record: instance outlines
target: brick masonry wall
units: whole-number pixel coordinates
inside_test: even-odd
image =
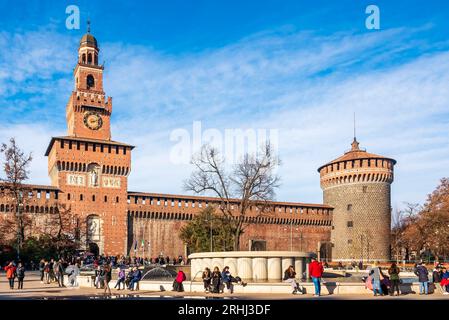
[[[324,203],[334,206],[333,223],[333,228],[331,232],[332,243],[334,244],[333,253],[333,260],[358,260],[362,258],[365,260],[389,260],[390,256],[390,226],[391,222],[390,205],[390,183],[353,183],[355,184],[342,185],[329,188],[324,191]],[[353,227],[348,226],[349,221],[352,221]]]
[[[133,254],[140,255],[144,253],[141,243],[144,238],[146,255],[150,250],[152,255],[162,253],[171,257],[179,254],[186,255],[186,249],[179,237],[179,230],[200,211],[205,208],[207,202],[212,205],[217,199],[201,197],[160,195],[150,194],[136,196],[130,193],[128,207],[128,250]],[[248,223],[240,242],[240,250],[250,250],[250,240],[257,241],[265,241],[265,250],[300,250],[312,252],[317,252],[322,244],[330,241],[330,227],[332,216],[332,210],[329,206],[288,203],[280,203],[275,205],[274,212],[261,217],[254,209],[248,213],[248,219],[254,219],[259,216],[257,222]],[[293,233],[292,249],[290,244],[291,232],[291,226]],[[137,253],[135,253],[133,244],[138,243]]]

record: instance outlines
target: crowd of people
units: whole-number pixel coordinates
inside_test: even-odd
[[[402,282],[400,275],[401,270],[396,263],[392,263],[390,267],[384,272],[376,261],[369,270],[369,275],[365,278],[366,287],[372,290],[375,296],[386,295],[397,296],[401,295],[400,286]],[[429,287],[430,282],[434,284],[436,292],[446,295],[449,295],[449,272],[443,264],[436,263],[431,273],[431,279],[429,276],[429,270],[423,261],[415,264],[413,272],[418,279],[419,285],[419,295],[426,295],[430,294]]]
[[[66,275],[68,282],[67,286],[78,287],[77,278],[80,274],[80,270],[87,265],[92,265],[94,272],[93,281],[95,288],[104,290],[104,294],[112,294],[109,284],[112,279],[112,270],[117,267],[117,279],[114,289],[123,290],[139,290],[139,283],[142,278],[142,268],[147,264],[166,264],[167,261],[171,261],[175,264],[185,264],[181,256],[172,260],[168,257],[159,257],[152,259],[144,259],[139,257],[109,256],[99,256],[97,257],[71,257],[67,259],[43,259],[37,264],[30,264],[35,266],[33,270],[38,270],[41,284],[56,284],[60,287],[66,287],[64,280]],[[375,261],[367,270],[369,274],[363,278],[366,288],[372,290],[374,296],[387,295],[401,295],[401,269],[396,263],[392,263],[389,267],[383,268]],[[419,295],[426,295],[430,293],[429,288],[431,283],[437,293],[449,295],[449,271],[443,264],[435,263],[433,270],[429,270],[423,261],[415,264],[413,271],[419,282]],[[225,288],[228,293],[234,293],[234,284],[247,285],[239,276],[232,275],[229,266],[225,266],[221,272],[217,265],[211,270],[207,267],[202,273],[202,279],[205,293],[224,293]],[[14,290],[16,281],[18,290],[23,289],[26,270],[25,263],[10,261],[4,267],[10,288]],[[322,263],[312,257],[307,269],[314,286],[314,296],[320,296],[323,273],[326,263]],[[292,294],[305,294],[304,287],[298,283],[296,279],[305,280],[306,276],[306,271],[298,277],[294,267],[290,265],[284,272],[283,281],[290,284],[292,289]],[[185,273],[180,269],[173,282],[173,291],[184,292],[183,282],[187,279]]]

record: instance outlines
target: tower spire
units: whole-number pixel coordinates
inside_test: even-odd
[[[356,151],[360,150],[359,147],[359,143],[356,138],[356,116],[354,111],[353,118],[353,127],[354,135],[353,142],[351,144],[351,151]]]
[[[354,140],[356,140],[356,118],[355,111],[353,115],[354,125]]]

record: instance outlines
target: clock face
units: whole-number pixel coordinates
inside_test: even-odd
[[[87,112],[84,116],[84,122],[85,126],[92,130],[96,130],[100,129],[103,123],[101,116],[97,113],[93,112]]]

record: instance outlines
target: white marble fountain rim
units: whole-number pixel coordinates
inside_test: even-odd
[[[188,256],[189,259],[202,258],[254,258],[258,257],[263,258],[294,258],[298,257],[305,258],[315,256],[315,254],[310,252],[290,251],[231,251],[227,252],[211,252],[193,253]]]

